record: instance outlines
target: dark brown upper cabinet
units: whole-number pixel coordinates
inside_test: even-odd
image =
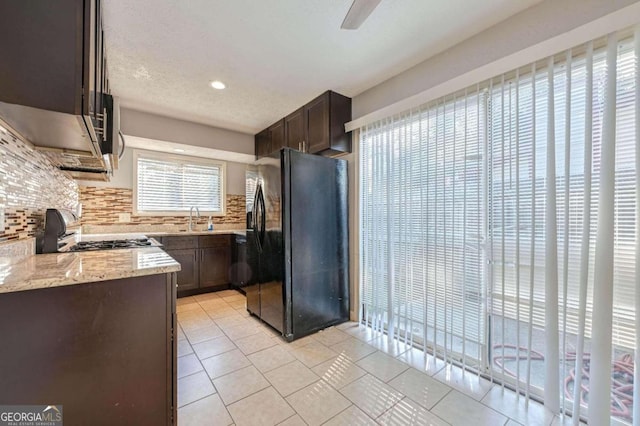
[[[262,157],[267,156],[271,153],[271,137],[269,129],[266,129],[255,135],[255,152],[257,159]]]
[[[332,91],[327,91],[309,103],[304,107],[305,113],[307,152],[315,154],[319,153],[325,155],[334,155],[351,151],[351,133],[345,132],[345,123],[351,120],[351,99]]]
[[[304,107],[302,107],[284,118],[285,126],[285,144],[287,147],[299,150],[303,150],[303,143],[305,143],[305,120]]]
[[[267,129],[272,139],[269,153],[274,152],[285,146],[314,154],[333,156],[351,152],[351,133],[345,131],[345,123],[351,121],[351,99],[332,91],[327,91],[274,125]],[[259,140],[264,137],[262,131],[256,135],[256,156],[259,158],[269,154],[264,154],[264,144],[259,144]],[[280,122],[284,122],[284,139],[282,145],[279,138]],[[276,133],[270,130],[278,124],[277,141],[273,141]]]
[[[285,141],[285,123],[284,119],[282,119],[270,126],[268,129],[269,130],[271,143],[270,152],[275,152],[286,146]]]
[[[22,0],[2,2],[2,14],[5,18],[0,26],[0,47],[3,65],[0,70],[0,116],[36,145],[85,151],[89,145],[93,154],[97,156],[101,155],[100,144],[104,135],[104,119],[103,93],[107,90],[101,4],[100,0],[58,0],[54,1]]]

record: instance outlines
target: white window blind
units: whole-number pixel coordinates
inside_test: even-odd
[[[225,202],[224,179],[225,163],[183,157],[137,152],[135,156],[135,171],[136,175],[135,190],[136,214],[188,214],[192,206],[198,207],[201,213],[220,215],[224,214]]]
[[[485,292],[481,246],[482,224],[482,145],[484,106],[483,95],[477,92],[455,99],[451,98],[362,129],[360,151],[361,171],[361,277],[364,314],[378,329],[388,329],[390,335],[402,336],[406,340],[427,343],[431,351],[444,357],[455,356],[465,362],[480,362],[485,341]]]
[[[640,112],[638,107],[640,30],[593,41],[410,111],[364,127],[360,132],[360,282],[363,319],[377,330],[424,346],[441,358],[473,368],[528,395],[544,398],[548,410],[574,412],[574,422],[588,414],[590,423],[631,422],[640,426],[640,415],[633,416],[634,365],[637,349],[640,294],[637,267],[640,251],[637,235]]]
[[[245,174],[246,179],[245,190],[246,203],[247,211],[251,211],[254,201],[255,194],[257,189],[258,179],[259,176],[257,172],[258,171],[248,170]]]

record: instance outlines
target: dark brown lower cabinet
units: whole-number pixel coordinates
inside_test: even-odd
[[[199,267],[200,273],[200,288],[224,285],[228,285],[230,281],[229,277],[230,257],[230,248],[228,247],[216,247],[200,249],[201,253],[201,259]]]
[[[177,272],[178,291],[197,289],[199,280],[198,271],[198,250],[194,248],[189,249],[166,249],[165,251],[181,265],[181,271]]]
[[[64,425],[176,425],[176,355],[175,274],[173,273],[0,294],[0,405],[62,405]]]
[[[166,236],[161,238],[164,250],[180,264],[182,269],[178,274],[178,296],[184,296],[212,290],[223,290],[230,287],[231,252],[231,234],[217,234],[215,235],[185,236]]]

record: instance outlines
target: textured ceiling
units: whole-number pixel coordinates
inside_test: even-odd
[[[113,92],[122,98],[122,106],[254,134],[328,89],[353,97],[367,89],[540,1],[536,0],[383,0],[358,31],[340,30],[340,25],[353,0],[109,0],[103,3],[109,73]],[[210,88],[209,84],[213,79],[227,83],[227,89],[221,91]]]

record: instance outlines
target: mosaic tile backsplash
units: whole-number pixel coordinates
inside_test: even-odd
[[[186,228],[189,220],[189,216],[134,216],[132,207],[133,201],[132,189],[119,188],[80,186],[80,202],[82,206],[82,215],[81,222],[84,228],[91,226],[93,230],[98,226],[118,225],[123,228],[139,229],[142,225],[146,227],[154,225],[175,226],[182,226]],[[232,226],[239,229],[245,229],[246,206],[245,196],[228,194],[226,198],[226,215],[212,218],[214,225],[224,225],[226,229]],[[131,222],[119,222],[119,213],[131,213]],[[201,218],[199,224],[206,223],[207,219]]]
[[[75,209],[78,203],[78,187],[75,181],[52,165],[47,157],[9,132],[0,128],[0,209],[4,209],[4,228],[0,230],[0,243],[33,237],[43,225],[44,214],[47,208],[58,208]]]

